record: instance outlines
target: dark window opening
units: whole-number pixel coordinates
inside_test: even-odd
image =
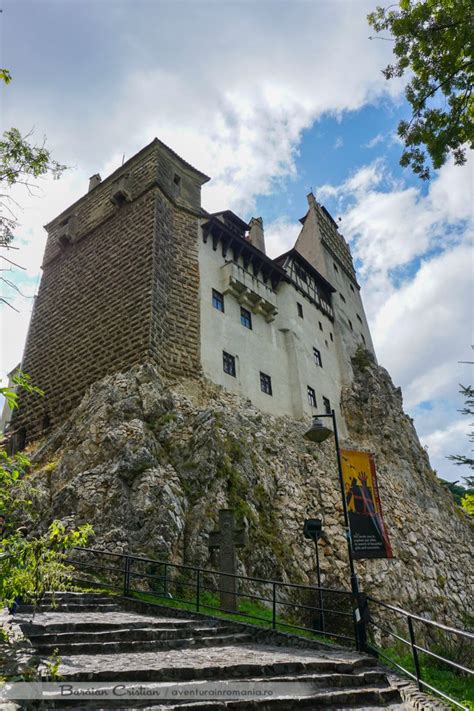
[[[363,323],[361,318],[359,314],[355,315],[357,316],[357,318],[361,324]]]
[[[366,342],[365,338],[363,334],[361,334],[361,335],[362,340],[365,346]]]
[[[336,264],[337,263],[333,263],[334,268],[335,272],[339,272],[338,268]]]
[[[297,303],[297,307],[298,315],[299,317],[303,318],[303,306],[299,303]]]
[[[246,309],[242,307],[241,306],[240,312],[240,316],[241,324],[245,327],[251,330],[252,330],[252,321],[251,312]]]
[[[322,362],[321,355],[320,351],[316,348],[313,348],[313,356],[315,364],[319,366],[320,367],[322,367]]]
[[[223,352],[223,368],[224,372],[234,377],[236,376],[235,357],[231,355],[226,352]]]
[[[323,397],[323,404],[324,410],[326,414],[331,414],[331,406],[329,398]]]
[[[272,390],[271,377],[268,375],[262,372],[260,372],[260,383],[262,392],[263,392],[271,396],[272,394]]]
[[[346,303],[346,300],[344,296],[342,295],[344,294],[340,294],[340,297],[343,303]]]
[[[353,293],[354,291],[354,289],[352,284],[350,284],[350,288]]]
[[[334,338],[333,340],[333,334],[331,331],[330,335],[330,339],[333,343]]]
[[[348,320],[349,325],[351,330],[353,330],[353,325],[351,321],[352,320]]]
[[[173,183],[179,188],[181,184],[181,177],[177,174],[175,174],[173,179]]]
[[[224,312],[224,296],[219,292],[214,289],[212,289],[212,303],[213,307],[219,311]]]
[[[321,322],[319,322],[319,328],[322,332],[323,331],[323,327]]]
[[[309,386],[307,386],[308,401],[311,407],[312,407],[316,408],[317,406],[315,390]]]

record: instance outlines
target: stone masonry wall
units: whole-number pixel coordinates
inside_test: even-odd
[[[14,413],[11,429],[15,433],[25,428],[27,441],[35,437],[69,413],[79,402],[87,387],[105,375],[151,360],[157,364],[162,376],[182,374],[190,376],[199,373],[199,276],[197,256],[198,216],[200,212],[200,186],[205,178],[156,140],[50,223],[47,227],[49,233],[43,265],[44,271],[25,349],[22,368],[46,394],[42,398],[20,392],[20,409]],[[125,185],[129,198],[120,205],[114,205],[111,198],[117,185]],[[183,177],[178,189],[174,182],[176,174]],[[23,435],[19,434],[15,446],[22,446]]]
[[[118,214],[100,225],[88,237],[71,246],[59,257],[46,265],[35,306],[22,367],[34,384],[45,390],[45,397],[21,396],[20,415],[12,423],[15,428],[25,424],[28,439],[44,427],[43,418],[47,415],[53,424],[75,407],[89,385],[106,374],[146,359],[148,352],[151,306],[152,249],[154,224],[154,194],[150,191],[134,202],[123,206]]]

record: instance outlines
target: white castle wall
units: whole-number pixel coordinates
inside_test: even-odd
[[[273,321],[268,323],[262,314],[252,313],[252,330],[247,329],[240,321],[240,304],[232,294],[225,295],[225,312],[221,313],[212,305],[212,288],[222,293],[225,282],[225,266],[229,261],[229,255],[225,260],[219,247],[214,251],[210,239],[205,244],[200,234],[199,242],[200,297],[201,309],[201,362],[204,375],[212,381],[230,391],[248,398],[261,410],[277,415],[287,415],[298,418],[307,418],[323,410],[323,396],[328,399],[338,414],[342,377],[333,322],[290,284],[281,282],[275,294],[278,311]],[[223,369],[222,354],[223,350],[236,358],[236,378],[226,374]],[[273,396],[262,393],[260,386],[260,371],[271,376]],[[308,402],[307,389],[308,385],[315,390],[318,408],[312,408]],[[322,368],[315,364],[313,354],[313,346],[321,352]],[[303,306],[303,318],[298,316],[297,303]],[[248,272],[248,279],[255,278]]]

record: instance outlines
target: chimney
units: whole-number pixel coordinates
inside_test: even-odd
[[[89,192],[99,185],[101,182],[101,178],[100,174],[95,174],[89,178],[89,188],[88,190]]]
[[[249,242],[265,254],[266,253],[265,246],[264,232],[263,225],[263,221],[261,217],[256,218],[251,218],[249,225],[250,228],[248,238]]]

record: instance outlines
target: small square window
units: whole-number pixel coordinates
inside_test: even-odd
[[[324,410],[326,414],[331,414],[331,406],[329,398],[323,397],[323,404]]]
[[[349,318],[348,322],[351,330],[353,330],[353,325],[350,319]]]
[[[323,327],[321,322],[317,322],[319,323],[319,328],[322,332],[323,331]]]
[[[251,312],[246,309],[242,307],[241,307],[240,311],[241,317],[240,315],[241,324],[245,327],[251,330],[252,330],[252,321]]]
[[[346,303],[346,300],[343,294],[340,294],[340,297],[343,303]]]
[[[332,343],[334,339],[333,338],[333,334],[331,331],[330,335],[330,339]]]
[[[213,307],[219,311],[224,312],[224,295],[214,289],[212,291],[212,303]]]
[[[317,366],[322,367],[322,362],[321,355],[320,351],[316,348],[313,348],[313,355],[314,361]]]
[[[298,316],[302,318],[303,318],[303,306],[299,303],[297,303],[297,308]]]
[[[272,390],[271,377],[268,375],[264,373],[260,372],[260,383],[262,392],[263,392],[271,396],[272,394]]]
[[[310,406],[315,408],[317,407],[315,390],[309,386],[307,386],[308,401],[310,405]]]
[[[235,357],[231,355],[226,352],[223,352],[223,369],[225,373],[234,377],[236,376]]]

